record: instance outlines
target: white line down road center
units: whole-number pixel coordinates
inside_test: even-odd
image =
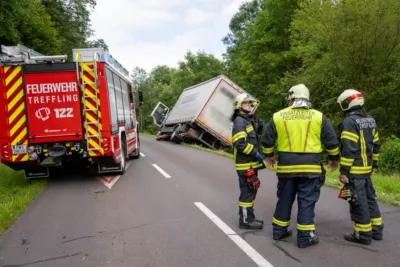
[[[162,169],[156,164],[152,164],[152,166],[156,169],[166,178],[171,178],[171,176]]]
[[[239,247],[244,252],[260,267],[273,267],[273,265],[271,264],[261,255],[235,232],[219,218],[201,202],[195,202],[194,204],[212,221]]]

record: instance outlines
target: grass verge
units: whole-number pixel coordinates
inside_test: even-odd
[[[394,205],[400,206],[400,174],[384,174],[377,172],[371,178],[376,192],[376,196],[377,200],[383,202]],[[325,185],[335,188],[340,189],[343,185],[339,181],[339,171],[337,170],[333,172],[327,169],[327,175]]]
[[[155,138],[155,135],[145,131],[144,132],[140,132],[140,135],[143,136],[154,136]]]
[[[377,197],[377,200],[385,203],[400,206],[400,174],[394,174],[388,175],[377,172],[372,177],[372,182],[373,182]],[[332,172],[325,166],[327,172],[325,184],[327,186],[338,189],[343,186],[339,181],[339,170]],[[182,143],[182,145],[195,148],[232,159],[233,155],[229,153],[221,151],[215,151],[203,146],[199,145],[194,145],[190,144]],[[276,171],[276,168],[268,168],[267,170]]]
[[[18,217],[38,194],[42,191],[47,183],[45,180],[33,180],[29,182],[24,178],[24,174],[22,171],[16,172],[4,165],[0,163],[0,236],[13,224]]]

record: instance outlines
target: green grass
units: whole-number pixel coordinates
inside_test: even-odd
[[[400,174],[384,174],[377,172],[371,178],[376,192],[377,200],[393,205],[400,206]],[[339,182],[339,173],[338,169],[333,172],[327,169],[327,175],[325,185],[335,188],[339,189],[344,185]]]
[[[233,159],[233,155],[229,153],[223,151],[217,150],[213,150],[207,147],[204,147],[200,145],[194,144],[181,143],[181,145],[191,147],[204,151],[215,154],[226,157],[232,159]]]
[[[379,201],[398,206],[400,206],[400,174],[394,174],[388,175],[377,172],[372,177],[372,181],[375,188],[376,194]],[[325,185],[330,187],[339,189],[344,185],[339,182],[339,170],[332,172],[325,166],[327,171]],[[233,155],[229,153],[216,150],[212,150],[206,147],[198,145],[194,145],[190,144],[182,143],[182,145],[191,147],[208,152],[229,158],[233,160]],[[274,168],[269,168],[267,170],[276,171],[276,164]]]
[[[0,163],[0,236],[11,226],[18,217],[43,189],[48,182],[44,180],[33,180],[29,182],[24,178],[24,174],[22,171],[16,172],[4,165]]]
[[[150,133],[146,131],[142,132],[140,132],[140,135],[143,136],[154,136],[155,138],[155,135]]]

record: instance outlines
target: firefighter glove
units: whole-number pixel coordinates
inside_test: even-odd
[[[256,159],[261,162],[263,161],[263,159],[262,155],[258,152],[257,151]]]
[[[259,189],[260,187],[260,181],[257,176],[253,176],[252,179],[253,180],[255,181],[252,181],[252,185],[253,185],[255,189]]]
[[[348,201],[351,200],[352,196],[349,186],[347,184],[343,186],[340,190],[338,197],[339,198],[343,199]]]
[[[256,175],[254,169],[252,168],[244,172],[244,175],[246,178],[247,183],[251,185],[253,188],[258,189],[260,186],[260,181]]]

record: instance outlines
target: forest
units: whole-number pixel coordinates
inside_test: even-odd
[[[225,74],[237,84],[261,100],[257,115],[266,122],[271,118],[272,114],[282,108],[284,103],[280,93],[287,92],[290,87],[303,82],[310,90],[312,106],[327,116],[336,129],[344,116],[335,100],[344,89],[353,88],[362,92],[366,99],[366,111],[376,118],[385,151],[382,155],[387,170],[400,170],[400,66],[400,0],[324,0],[316,1],[294,0],[254,0],[243,3],[231,19],[226,35],[220,38],[227,49],[221,59],[205,51],[188,51],[182,61],[175,67],[159,65],[148,73],[138,65],[131,73],[136,90],[142,91],[146,103],[141,113],[142,131],[155,133],[156,129],[150,114],[156,104],[160,101],[172,108],[183,89],[221,74]],[[6,45],[22,44],[44,54],[66,54],[71,57],[72,47],[108,47],[103,39],[89,40],[94,35],[89,16],[96,6],[96,0],[0,0],[0,43]]]
[[[294,85],[302,82],[309,88],[312,106],[325,114],[336,129],[343,118],[343,113],[337,103],[337,98],[343,90],[352,88],[361,91],[366,99],[365,110],[376,119],[383,144],[382,168],[389,172],[400,171],[400,80],[400,0],[344,0],[340,1],[268,0],[253,0],[243,4],[231,19],[228,32],[221,40],[227,48],[222,60],[204,51],[187,51],[184,60],[179,62],[177,68],[162,65],[155,67],[149,74],[139,66],[134,69],[132,76],[137,89],[143,91],[145,106],[143,113],[144,130],[154,134],[157,129],[149,115],[156,104],[160,101],[172,108],[183,89],[221,74],[225,74],[237,84],[261,100],[257,115],[266,122],[285,104],[281,95]]]
[[[96,0],[0,0],[0,44],[5,45],[12,45],[21,44],[33,49],[43,54],[48,55],[65,54],[72,58],[72,48],[80,47],[84,48],[91,47],[103,47],[108,49],[108,47],[102,39],[89,41],[94,32],[90,23],[90,15],[96,6]]]

